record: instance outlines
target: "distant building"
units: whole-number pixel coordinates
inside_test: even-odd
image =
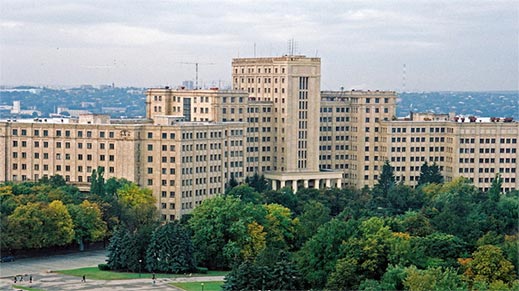
[[[194,89],[194,82],[191,80],[186,80],[182,82],[182,87],[183,87],[188,90],[190,90]]]
[[[230,178],[241,181],[255,173],[264,174],[274,189],[288,187],[295,191],[301,188],[354,187],[375,186],[384,161],[389,161],[394,168],[396,179],[410,185],[416,185],[423,162],[436,163],[447,181],[463,175],[484,191],[498,172],[504,177],[503,192],[518,189],[518,150],[519,123],[509,119],[483,119],[458,117],[454,115],[414,114],[404,119],[396,119],[396,93],[389,91],[320,91],[320,59],[301,56],[285,56],[272,58],[234,58],[232,65],[233,90],[210,89],[204,90],[153,88],[146,91],[146,120],[110,119],[108,115],[78,114],[77,118],[9,120],[0,123],[0,181],[37,180],[45,176],[60,174],[69,182],[88,190],[92,171],[99,166],[104,168],[106,177],[126,178],[152,190],[164,220],[178,219],[206,199],[224,191]]]
[[[21,101],[13,101],[13,105],[11,111],[10,109],[10,114],[13,115],[26,115],[31,116],[35,115],[37,116],[41,116],[42,114],[41,112],[35,109],[30,109],[22,110],[21,107]]]
[[[63,113],[67,114],[67,116],[74,117],[78,117],[82,114],[87,114],[91,113],[90,111],[81,109],[72,109],[65,107],[57,107],[57,115],[63,115]]]

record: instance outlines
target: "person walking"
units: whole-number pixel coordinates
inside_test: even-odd
[[[80,282],[84,282],[82,283],[86,282],[86,277],[84,274],[82,277],[82,281]]]

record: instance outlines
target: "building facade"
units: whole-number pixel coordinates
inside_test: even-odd
[[[0,122],[0,181],[28,181],[58,174],[83,189],[88,189],[92,171],[99,166],[104,168],[106,178],[114,177],[127,179],[152,190],[164,220],[178,219],[208,198],[223,192],[231,178],[241,181],[255,173],[263,174],[270,180],[273,190],[289,186],[294,192],[301,188],[350,187],[375,186],[384,161],[389,161],[394,168],[396,179],[410,185],[416,185],[423,162],[436,163],[447,182],[461,175],[472,180],[477,187],[486,191],[497,173],[503,176],[503,191],[519,189],[518,149],[519,124],[509,119],[465,119],[451,115],[413,114],[405,119],[396,119],[396,93],[391,91],[320,91],[320,59],[301,56],[284,56],[271,58],[235,58],[232,63],[233,90],[201,90],[154,88],[146,91],[146,120],[112,120],[106,115],[84,114],[72,119],[7,120]]]

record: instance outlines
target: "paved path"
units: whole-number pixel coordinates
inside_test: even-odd
[[[106,250],[97,250],[95,251],[87,251],[79,253],[66,254],[62,255],[51,255],[42,257],[19,259],[13,262],[1,263],[0,266],[0,277],[12,277],[16,275],[38,273],[47,272],[50,270],[60,270],[96,266],[101,263],[106,263]]]
[[[12,288],[14,276],[27,274],[22,282],[17,281],[16,285],[27,287],[37,288],[43,290],[64,290],[113,290],[111,291],[124,290],[134,291],[143,290],[180,290],[167,284],[174,282],[194,282],[223,281],[224,276],[198,277],[176,278],[158,278],[154,285],[151,278],[144,279],[118,280],[91,280],[87,278],[87,282],[81,282],[81,278],[73,276],[69,276],[52,272],[52,270],[59,270],[95,266],[106,261],[105,251],[92,251],[81,253],[34,258],[22,259],[12,262],[0,264],[0,290],[19,290]],[[33,282],[29,284],[29,273],[33,278]]]

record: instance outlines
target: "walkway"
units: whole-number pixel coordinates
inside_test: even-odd
[[[4,263],[0,263],[0,290],[18,290],[11,287],[14,284],[13,279],[15,275],[25,275],[23,281],[15,283],[17,285],[45,290],[109,290],[113,291],[120,290],[127,290],[131,291],[144,290],[179,290],[167,284],[174,282],[188,282],[221,281],[225,280],[223,276],[200,277],[176,278],[158,278],[154,285],[151,278],[144,279],[118,280],[91,280],[87,278],[86,282],[81,282],[81,277],[69,276],[51,272],[53,270],[74,269],[76,268],[97,266],[97,264],[105,262],[106,256],[104,251],[93,251],[74,254],[60,255],[37,258],[20,259],[14,262]],[[33,276],[33,282],[29,284],[29,275]]]

